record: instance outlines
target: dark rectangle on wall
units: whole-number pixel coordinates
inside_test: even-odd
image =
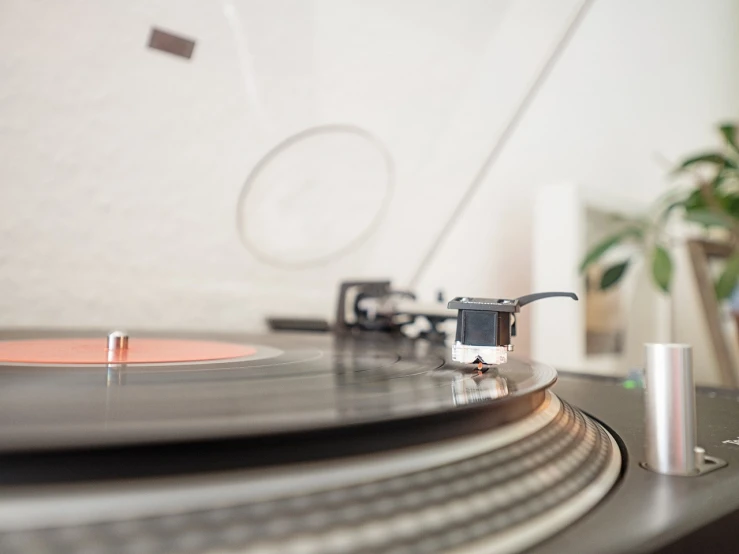
[[[192,57],[195,45],[195,41],[178,36],[156,28],[152,28],[148,47],[166,52],[178,56],[188,59]]]

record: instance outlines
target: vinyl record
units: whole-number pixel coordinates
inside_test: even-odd
[[[521,417],[535,408],[543,391],[556,380],[556,372],[547,366],[514,360],[501,369],[481,374],[468,367],[449,362],[446,349],[420,341],[344,340],[326,335],[312,336],[283,334],[218,337],[155,337],[132,333],[125,357],[106,353],[106,333],[81,333],[73,337],[59,337],[47,333],[17,334],[5,333],[0,344],[0,451],[145,443],[233,437],[245,438],[402,422],[422,418],[450,416],[473,407],[500,406],[504,421]]]

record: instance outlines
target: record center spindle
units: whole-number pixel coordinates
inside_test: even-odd
[[[127,333],[122,331],[114,331],[109,333],[107,339],[107,350],[113,352],[121,352],[127,350],[129,342],[129,337]]]

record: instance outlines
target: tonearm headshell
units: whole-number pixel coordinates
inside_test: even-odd
[[[467,364],[478,364],[479,370],[484,366],[506,364],[508,352],[514,350],[510,338],[516,335],[516,314],[524,306],[540,299],[555,297],[568,297],[578,301],[578,296],[570,292],[543,292],[523,296],[515,299],[503,299],[458,297],[448,302],[448,308],[458,310],[455,342],[452,347],[452,360]]]

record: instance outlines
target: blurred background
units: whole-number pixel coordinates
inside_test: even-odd
[[[685,239],[669,241],[673,270],[669,295],[654,286],[648,263],[635,263],[615,288],[589,292],[579,266],[588,249],[626,221],[644,216],[657,198],[676,185],[671,170],[690,153],[720,147],[717,124],[739,118],[739,4],[733,0],[463,0],[354,1],[350,0],[131,0],[123,2],[3,0],[0,9],[0,325],[7,327],[120,327],[158,329],[262,330],[267,314],[332,318],[339,281],[350,278],[386,278],[432,302],[438,294],[513,297],[543,289],[575,290],[583,302],[540,304],[520,321],[516,350],[564,369],[624,375],[640,364],[642,342],[660,340],[693,343],[697,378],[701,383],[735,385],[718,358],[715,320],[720,322],[734,369],[736,333],[725,313],[710,314]]]

